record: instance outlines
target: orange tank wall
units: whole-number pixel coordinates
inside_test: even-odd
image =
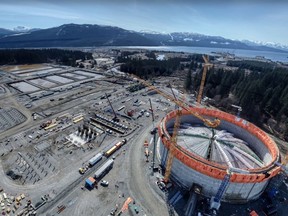
[[[211,117],[218,118],[234,124],[246,130],[252,134],[260,140],[269,150],[272,157],[271,163],[264,167],[256,169],[249,169],[250,174],[233,173],[231,177],[231,182],[242,183],[253,183],[265,181],[269,178],[271,178],[279,173],[280,167],[274,165],[274,162],[278,161],[279,157],[279,151],[277,146],[273,140],[263,131],[254,125],[242,119],[237,121],[235,116],[221,111],[209,109],[199,108],[191,108],[192,111],[197,112],[202,115]],[[183,163],[189,167],[201,173],[217,179],[223,179],[226,173],[227,167],[214,162],[209,161],[178,146],[177,147],[174,156]],[[176,111],[172,111],[165,117],[159,125],[158,128],[159,137],[161,137],[162,141],[166,148],[170,148],[170,144],[169,137],[167,140],[166,136],[169,135],[166,129],[166,125],[167,121],[172,119],[176,117]],[[182,110],[182,115],[190,115],[187,110]],[[264,172],[267,172],[271,175],[267,178],[265,178]]]

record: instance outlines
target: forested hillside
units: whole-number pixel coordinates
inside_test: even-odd
[[[276,133],[286,139],[288,139],[288,69],[281,67],[277,67],[275,63],[268,63],[264,62],[243,60],[244,61],[230,61],[226,64],[237,69],[235,70],[228,70],[212,68],[208,72],[205,85],[204,96],[210,97],[209,103],[223,110],[236,113],[237,110],[231,106],[232,104],[242,106],[241,116],[261,127]],[[203,63],[202,55],[192,55],[187,59],[177,58],[161,61],[151,58],[147,60],[131,59],[128,54],[124,57],[120,57],[118,61],[124,63],[121,67],[121,71],[135,74],[146,79],[157,76],[168,76],[177,71],[189,70],[183,86],[189,92],[198,92],[199,87],[202,75],[201,63]],[[180,63],[184,61],[190,61],[189,65],[184,65]]]
[[[288,139],[288,70],[284,68],[275,67],[267,63],[262,63],[251,61],[244,61],[240,62],[228,62],[228,65],[233,66],[237,66],[239,70],[233,71],[225,71],[222,69],[218,69],[212,68],[207,75],[205,90],[205,95],[208,97],[214,99],[210,102],[218,106],[229,110],[234,109],[230,106],[233,104],[239,105],[243,108],[242,115],[259,126],[263,126],[263,124],[267,124],[273,129],[279,132]],[[195,90],[199,87],[202,74],[198,73],[193,79]]]
[[[4,50],[0,50],[0,65],[15,64],[27,64],[44,63],[48,63],[52,62],[60,64],[62,64],[70,66],[75,66],[75,62],[78,58],[83,60],[88,59],[93,59],[92,54],[93,53],[87,53],[79,51],[75,51],[58,49],[32,49],[34,50],[28,49],[6,49]]]

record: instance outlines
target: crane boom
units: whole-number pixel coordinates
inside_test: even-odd
[[[113,120],[115,121],[119,121],[119,119],[118,119],[115,111],[109,99],[107,94],[105,92],[105,95],[111,108],[113,112],[114,116]]]
[[[201,102],[203,93],[204,87],[205,82],[207,73],[207,68],[204,66],[202,77],[199,91],[197,98],[197,103],[200,104]]]
[[[142,79],[134,75],[131,75],[135,78],[140,82],[142,83],[150,89],[155,91],[162,96],[167,99],[168,99],[180,107],[184,110],[185,110],[190,114],[194,116],[204,122],[204,124],[210,127],[214,128],[219,126],[220,124],[220,120],[216,118],[214,121],[212,121],[208,119],[205,118],[198,113],[194,111],[193,111],[183,102],[174,98],[174,97],[160,90],[145,80]]]
[[[206,78],[207,72],[210,66],[211,66],[213,65],[209,63],[208,57],[207,57],[203,55],[202,58],[203,56],[204,61],[204,65],[202,77],[200,86],[199,91],[197,98],[197,103],[200,104],[201,104],[202,97],[204,88],[204,86]]]

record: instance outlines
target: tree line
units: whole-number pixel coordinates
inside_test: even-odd
[[[75,61],[79,59],[85,60],[86,59],[93,59],[92,54],[93,53],[88,53],[80,51],[76,51],[59,49],[3,49],[5,50],[0,50],[0,65],[23,64],[49,63],[54,63],[61,64],[69,66],[75,66]]]
[[[213,67],[208,71],[204,91],[204,95],[212,99],[209,103],[229,112],[233,110],[232,104],[237,105],[242,107],[241,116],[246,119],[263,128],[263,124],[276,120],[273,129],[281,134],[286,139],[288,139],[288,69],[282,67],[278,67],[275,63],[265,62],[250,60],[236,61],[228,61],[227,66],[237,67],[232,70],[217,68]],[[118,58],[118,62],[122,62],[121,71],[134,74],[143,78],[147,79],[159,76],[168,76],[177,70],[182,70],[186,69],[187,73],[183,86],[187,91],[194,92],[198,92],[203,72],[202,64],[203,62],[202,55],[192,55],[185,59],[179,58],[174,58],[160,61],[156,59],[152,53],[145,55],[150,58],[145,60],[130,58],[131,53],[126,53]],[[191,62],[184,65],[183,62]]]
[[[201,65],[201,60],[203,62],[202,55],[198,54],[190,55],[186,58],[184,57],[180,57],[170,58],[162,60],[157,60],[155,53],[151,51],[145,53],[145,56],[149,58],[147,59],[134,58],[131,56],[139,52],[132,52],[126,51],[121,53],[121,55],[117,59],[117,63],[124,63],[120,67],[121,71],[136,75],[142,78],[147,79],[159,76],[168,76],[177,70],[183,70],[187,67],[192,67]],[[187,65],[182,64],[182,62],[192,62],[193,66]],[[200,62],[199,64],[196,62]]]
[[[274,129],[281,133],[288,140],[288,69],[269,65],[264,62],[250,62],[242,62],[244,63],[237,62],[228,64],[236,66],[239,68],[235,71],[211,68],[207,74],[205,88],[205,95],[212,99],[212,103],[227,110],[234,109],[230,106],[233,104],[241,106],[243,111],[242,111],[241,115],[245,117],[250,121],[261,127],[265,123],[274,118],[277,122]],[[196,74],[191,79],[192,85],[195,91],[199,89],[202,72]]]

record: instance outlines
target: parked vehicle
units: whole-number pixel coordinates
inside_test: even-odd
[[[80,174],[84,174],[86,172],[86,168],[81,167],[80,169],[79,167],[79,172]]]
[[[105,180],[103,180],[100,182],[100,186],[101,184],[102,186],[107,187],[109,184],[109,182]]]

